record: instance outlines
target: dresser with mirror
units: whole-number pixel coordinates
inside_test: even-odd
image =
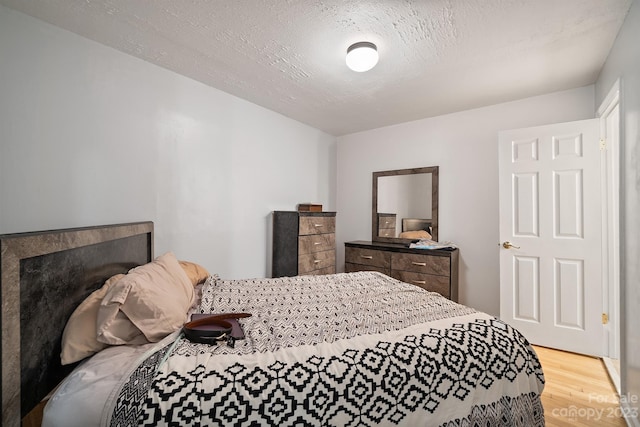
[[[410,244],[421,238],[427,238],[438,241],[438,166],[373,172],[372,199],[372,235],[370,241],[357,241],[345,242],[345,272],[373,270],[378,271],[405,282],[414,284],[430,291],[437,292],[454,301],[458,301],[458,269],[459,249],[425,249],[409,248]]]

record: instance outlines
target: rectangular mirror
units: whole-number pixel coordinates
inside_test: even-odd
[[[420,230],[426,230],[431,236],[432,240],[438,240],[438,166],[375,172],[373,173],[372,236],[372,241],[405,243],[415,240],[421,235]]]

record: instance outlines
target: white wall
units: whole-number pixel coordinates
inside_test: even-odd
[[[172,249],[179,258],[194,260],[225,277],[256,277],[270,274],[270,211],[296,209],[296,203],[308,201],[323,203],[328,210],[335,207],[335,137],[230,95],[14,11],[0,5],[0,233],[7,233],[147,220],[156,222],[156,255]]]
[[[633,415],[633,425],[639,425],[638,412],[640,393],[640,287],[640,53],[640,3],[636,0],[632,5],[596,84],[596,105],[601,104],[617,78],[621,79],[621,119],[622,123],[621,142],[621,218],[620,222],[621,242],[621,308],[622,312],[621,327],[621,390],[628,405],[635,408],[627,413]]]
[[[337,147],[338,158],[337,173],[337,223],[338,265],[344,267],[344,242],[352,240],[371,240],[371,228],[372,172],[415,167],[439,166],[439,241],[454,241],[460,248],[460,302],[494,315],[499,315],[498,148],[497,133],[502,130],[590,118],[594,118],[594,87],[589,86],[572,90],[451,114],[339,137]]]

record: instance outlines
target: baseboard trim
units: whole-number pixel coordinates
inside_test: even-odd
[[[620,407],[622,411],[622,415],[623,415],[628,427],[640,427],[640,422],[638,419],[638,408],[629,406],[629,402],[621,402]]]
[[[602,360],[607,371],[610,379],[614,386],[616,391],[620,395],[621,393],[621,386],[620,375],[613,362],[609,357],[603,357]]]

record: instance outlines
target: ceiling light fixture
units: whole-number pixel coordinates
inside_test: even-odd
[[[347,50],[346,61],[347,66],[352,70],[358,72],[364,72],[373,68],[377,63],[379,58],[376,45],[370,42],[363,41],[352,44]]]

